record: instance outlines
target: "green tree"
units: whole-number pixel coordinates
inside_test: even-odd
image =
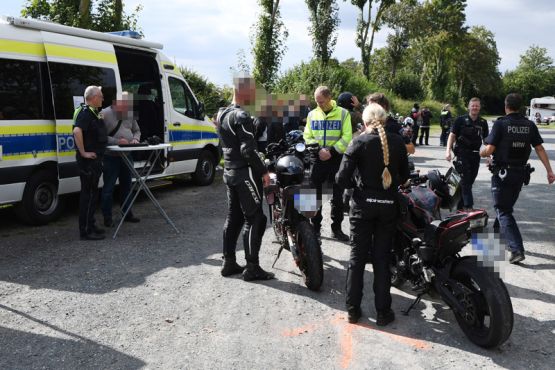
[[[438,100],[444,100],[449,83],[449,71],[450,61],[459,56],[454,53],[455,47],[460,43],[467,29],[464,25],[466,18],[465,12],[466,0],[428,0],[418,10],[416,17],[420,25],[413,30],[415,38],[415,47],[419,48],[423,62],[423,69],[421,75],[422,85],[428,98]]]
[[[205,112],[210,118],[221,107],[229,105],[231,101],[231,94],[224,88],[220,88],[211,82],[210,82],[202,75],[188,68],[181,66],[178,68],[191,89],[195,94],[199,101],[203,102],[205,106]]]
[[[21,16],[32,18],[51,21],[65,25],[95,30],[102,32],[116,31],[126,29],[140,31],[138,24],[138,14],[142,9],[141,5],[137,6],[132,14],[127,14],[123,9],[125,3],[121,0],[27,0],[21,12]]]
[[[518,92],[524,97],[525,101],[529,101],[532,97],[551,96],[555,95],[555,67],[553,63],[553,59],[549,56],[546,48],[533,45],[520,57],[520,63],[515,70],[506,72],[503,78],[504,89],[506,93],[513,92]]]
[[[491,95],[489,96],[497,95],[501,87],[501,76],[498,70],[500,59],[493,33],[482,26],[476,26],[471,28],[470,32],[466,33],[461,41],[457,46],[455,50],[456,57],[451,61],[452,65],[453,80],[452,87],[456,88],[456,98],[466,100],[472,96],[477,95],[482,96]]]
[[[251,42],[253,46],[252,52],[254,59],[253,75],[256,81],[270,91],[276,79],[280,64],[286,49],[285,42],[288,36],[288,33],[281,19],[279,8],[279,0],[258,0],[261,9],[261,13],[257,22],[253,27]]]
[[[370,58],[372,51],[374,41],[375,33],[379,30],[382,25],[382,17],[388,7],[394,4],[396,0],[351,0],[351,4],[355,6],[359,9],[359,13],[357,22],[356,41],[356,45],[361,49],[361,60],[363,64],[363,72],[367,79],[370,80]],[[373,2],[378,7],[374,18],[372,18],[372,14]],[[371,30],[370,37],[369,35],[370,29]]]
[[[310,14],[309,18],[310,20],[309,32],[312,37],[313,48],[313,52],[316,59],[320,60],[323,65],[327,64],[330,59],[336,44],[337,40],[336,30],[339,25],[340,21],[338,17],[338,6],[335,0],[305,0]]]

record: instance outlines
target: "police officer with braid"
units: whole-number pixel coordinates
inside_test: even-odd
[[[363,111],[363,119],[366,129],[361,135],[354,139],[345,152],[336,180],[342,186],[355,188],[350,215],[352,246],[347,274],[347,286],[346,301],[349,323],[356,323],[361,315],[361,302],[363,294],[363,278],[369,247],[371,249],[374,278],[373,288],[375,296],[375,306],[377,313],[377,325],[384,326],[393,321],[395,316],[391,308],[391,279],[389,266],[393,237],[398,216],[397,187],[407,181],[409,174],[407,153],[404,141],[399,134],[386,133],[384,126],[388,115],[379,104],[371,103]],[[357,169],[358,173],[353,184],[353,175]]]
[[[488,136],[489,127],[486,120],[479,116],[481,107],[479,98],[475,97],[469,100],[468,109],[468,114],[458,117],[453,124],[451,131],[448,137],[446,152],[445,156],[447,161],[451,161],[451,149],[458,160],[454,163],[456,169],[461,176],[461,190],[462,196],[458,205],[458,209],[472,209],[474,204],[473,201],[472,186],[478,174],[480,159],[479,151],[484,139]]]
[[[226,185],[228,204],[228,212],[223,231],[223,255],[224,260],[221,272],[222,277],[242,273],[244,281],[273,279],[274,274],[264,271],[259,265],[259,252],[267,220],[262,209],[263,186],[266,187],[270,183],[269,175],[263,163],[256,150],[255,130],[254,119],[240,107],[240,104],[247,104],[254,95],[255,90],[254,79],[247,77],[236,77],[234,81],[234,95],[233,102],[230,106],[220,109],[217,119],[224,159],[224,169],[223,178]],[[243,230],[243,243],[247,264],[245,268],[236,263],[236,243],[242,228]]]
[[[494,123],[491,133],[485,140],[486,146],[481,149],[480,153],[481,157],[488,157],[493,154],[493,161],[490,167],[492,172],[491,187],[494,204],[501,230],[501,236],[506,240],[511,253],[510,264],[516,264],[525,259],[525,254],[522,237],[517,224],[513,216],[513,209],[523,185],[527,185],[530,179],[531,167],[527,163],[533,146],[538,157],[547,171],[547,178],[549,185],[555,181],[555,175],[551,167],[548,156],[542,144],[543,140],[535,124],[519,112],[522,106],[523,100],[519,94],[511,93],[505,99],[505,108],[506,116],[499,119]]]

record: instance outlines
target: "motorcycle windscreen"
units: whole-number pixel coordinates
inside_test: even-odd
[[[451,167],[448,171],[445,176],[445,181],[449,188],[450,200],[448,209],[452,210],[456,208],[462,196],[460,186],[460,182],[461,178],[460,174],[456,171],[454,167]]]

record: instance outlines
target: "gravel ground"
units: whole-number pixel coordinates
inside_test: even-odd
[[[504,279],[511,296],[515,314],[514,331],[507,342],[496,350],[484,350],[469,342],[457,325],[452,312],[438,299],[425,298],[407,317],[399,313],[415,299],[408,287],[404,291],[393,289],[393,306],[398,319],[384,330],[375,327],[371,267],[366,268],[362,321],[357,325],[346,324],[344,308],[344,288],[349,246],[330,239],[329,223],[323,226],[325,277],[322,291],[315,293],[306,289],[290,255],[283,253],[275,268],[276,280],[258,283],[247,283],[238,278],[223,278],[219,275],[222,227],[226,211],[224,187],[219,177],[212,187],[196,187],[189,183],[169,185],[155,190],[155,195],[181,231],[178,235],[165,222],[146,198],[140,197],[134,211],[141,219],[140,224],[125,224],[116,240],[108,239],[100,242],[78,241],[76,197],[69,197],[70,206],[59,221],[43,227],[30,227],[19,224],[9,209],[0,210],[0,369],[9,369],[316,369],[463,368],[551,369],[555,363],[555,278],[553,187],[546,184],[545,171],[533,153],[534,172],[531,184],[522,191],[515,213],[526,241],[527,257],[523,266],[504,265]],[[417,147],[416,166],[424,172],[432,168],[447,168],[437,137],[432,137],[430,147]],[[475,186],[476,206],[483,206],[493,216],[488,171],[483,167]],[[261,265],[269,269],[278,248],[270,228],[264,237],[261,255]],[[555,160],[555,131],[542,131],[551,158]],[[326,204],[324,221],[329,222],[329,208]],[[348,217],[343,224],[344,231],[348,231]]]

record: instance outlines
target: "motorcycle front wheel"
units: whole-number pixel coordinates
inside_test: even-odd
[[[299,267],[303,276],[305,284],[310,290],[317,291],[320,289],[323,281],[323,261],[321,248],[315,231],[308,221],[304,220],[297,225],[297,243],[300,254],[300,260]]]
[[[451,273],[451,278],[457,282],[464,293],[456,294],[456,298],[466,310],[462,314],[454,310],[457,322],[465,334],[473,343],[485,348],[497,347],[506,341],[512,332],[514,318],[511,300],[505,285],[501,279],[495,276],[493,272],[486,268],[478,265],[476,259],[464,259],[455,265]]]

